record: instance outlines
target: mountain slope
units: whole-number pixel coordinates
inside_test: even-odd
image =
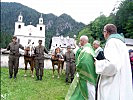
[[[5,2],[1,2],[1,32],[7,33],[10,34],[14,34],[15,22],[17,21],[19,13],[21,12],[23,16],[23,21],[27,26],[31,21],[33,26],[34,25],[35,26],[38,22],[38,20],[41,14],[37,11],[33,9],[23,5],[22,4],[13,2],[9,3]],[[65,36],[68,35],[71,37],[75,34],[76,36],[80,30],[85,26],[83,23],[79,23],[77,22],[70,16],[66,14],[63,14],[59,16],[59,17],[51,13],[49,14],[42,14],[42,15],[44,19],[44,23],[46,26],[46,46],[48,47],[50,39],[52,38],[52,36],[56,35],[56,34]]]

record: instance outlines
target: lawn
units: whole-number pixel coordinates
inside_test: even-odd
[[[44,74],[43,79],[42,81],[36,81],[36,77],[32,78],[31,76],[30,78],[30,70],[28,70],[27,75],[29,76],[25,77],[24,76],[24,70],[20,69],[17,75],[17,79],[14,80],[13,78],[11,79],[8,78],[8,68],[1,68],[1,100],[64,100],[67,93],[68,89],[70,85],[66,85],[65,80],[65,71],[63,74],[58,80],[57,75],[57,71],[55,72],[55,76],[56,77],[52,78],[52,70],[44,70]]]

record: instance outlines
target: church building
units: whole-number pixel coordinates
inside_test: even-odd
[[[77,47],[75,38],[77,38],[75,36],[77,35],[74,35],[74,38],[70,38],[69,36],[65,37],[64,38],[61,34],[61,36],[54,36],[52,37],[50,46],[51,46],[50,50],[52,51],[56,49],[57,47],[61,48],[62,51],[64,55],[67,50],[67,46],[71,46],[71,49],[75,49]]]
[[[36,27],[32,25],[31,24],[26,26],[24,22],[23,21],[23,17],[21,13],[20,14],[18,17],[18,21],[16,22],[15,23],[15,27],[14,36],[17,36],[18,42],[24,46],[26,46],[30,40],[30,42],[35,44],[33,45],[36,46],[38,45],[38,40],[42,40],[42,45],[46,46],[45,45],[45,26],[43,22],[43,20],[42,13],[39,19],[39,22],[36,26]]]

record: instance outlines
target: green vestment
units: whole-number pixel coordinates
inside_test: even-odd
[[[77,71],[78,75],[76,75],[71,85],[70,86],[70,87],[66,96],[65,100],[88,100],[89,96],[88,98],[88,94],[87,81],[91,84],[95,86],[96,86],[97,75],[95,71],[94,58],[92,57],[95,57],[95,54],[93,49],[89,43],[87,43],[81,50],[79,55],[77,59],[76,66]]]
[[[79,48],[76,52],[75,57],[76,63],[77,65],[78,57],[79,55],[81,50],[83,49],[81,48]]]

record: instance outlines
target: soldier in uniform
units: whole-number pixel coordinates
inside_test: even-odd
[[[9,78],[12,78],[13,74],[13,69],[14,71],[14,79],[16,79],[16,76],[18,72],[19,60],[20,55],[19,52],[19,48],[23,49],[24,51],[24,47],[16,41],[17,39],[17,37],[15,36],[13,36],[11,44],[10,42],[8,46],[7,45],[7,50],[10,50],[9,57],[9,63],[8,61],[9,67],[9,76],[10,74]]]
[[[71,75],[71,82],[72,82],[74,78],[75,68],[75,56],[72,50],[71,51],[71,46],[67,46],[67,51],[64,56],[64,60],[66,61],[66,83],[68,83],[68,78],[70,73]]]
[[[38,42],[39,44],[37,47],[36,46],[34,51],[35,55],[35,66],[36,72],[37,80],[42,80],[43,75],[44,63],[44,52],[48,54],[48,53],[47,49],[43,46],[42,45],[42,40],[39,40]]]

